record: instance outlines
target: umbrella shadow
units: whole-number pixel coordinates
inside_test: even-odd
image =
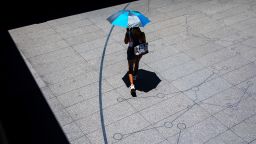
[[[149,71],[141,69],[139,69],[138,72],[138,76],[139,78],[135,81],[133,82],[135,82],[135,86],[136,90],[146,92],[152,91],[151,90],[156,88],[157,86],[161,81],[161,80],[156,74],[156,73]],[[128,72],[122,77],[124,78],[122,78],[127,87],[131,86],[130,85],[128,74]]]

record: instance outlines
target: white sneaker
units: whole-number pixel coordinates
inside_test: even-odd
[[[135,86],[133,84],[130,86],[131,92],[135,92]]]

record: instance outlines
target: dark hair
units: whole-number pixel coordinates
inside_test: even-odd
[[[132,27],[130,28],[126,28],[127,31],[132,30],[137,30],[141,31],[139,27]]]

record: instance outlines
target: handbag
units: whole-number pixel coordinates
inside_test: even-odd
[[[148,53],[148,43],[146,42],[147,43],[142,43],[134,47],[134,54],[137,55],[143,55]]]

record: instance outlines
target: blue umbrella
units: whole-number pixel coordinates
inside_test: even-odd
[[[121,10],[116,13],[115,13],[106,19],[111,23],[111,24],[122,27],[126,28],[137,27],[143,27],[151,21],[141,13],[137,11],[131,10]]]

